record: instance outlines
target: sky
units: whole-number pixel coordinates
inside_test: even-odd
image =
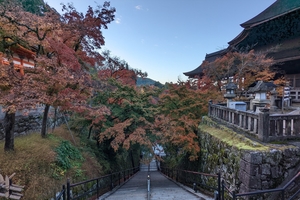
[[[105,38],[105,44],[100,51],[109,50],[112,56],[116,56],[125,61],[129,64],[131,68],[138,69],[148,73],[148,77],[161,83],[170,82],[176,83],[178,79],[185,81],[188,78],[182,73],[191,71],[198,67],[205,58],[205,55],[228,47],[228,42],[235,38],[243,29],[240,24],[254,17],[277,0],[178,0],[110,0],[111,6],[116,8],[116,16],[114,22],[108,25],[108,29],[102,31]],[[45,0],[50,6],[55,8],[57,11],[61,12],[61,3],[73,3],[74,7],[79,11],[85,13],[89,5],[95,8],[98,5],[103,5],[104,0]]]

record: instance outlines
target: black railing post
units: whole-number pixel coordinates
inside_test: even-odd
[[[99,196],[99,179],[97,177],[97,199]]]
[[[236,200],[236,195],[235,191],[232,192],[233,200]]]
[[[126,180],[126,170],[124,170],[123,173],[124,183]]]
[[[62,186],[63,192],[63,200],[66,200],[66,190],[65,185]]]
[[[176,180],[178,183],[178,169],[176,169],[177,173],[176,176]]]
[[[70,181],[68,177],[67,182],[67,200],[71,200],[70,193]]]
[[[110,188],[112,191],[113,187],[113,175],[111,171],[110,178]]]
[[[282,194],[282,198],[280,199],[284,200],[285,192],[284,188],[281,193]]]
[[[221,172],[219,172],[218,175],[218,200],[222,199],[221,198]]]
[[[222,182],[221,192],[221,196],[222,196],[221,200],[224,200],[224,180],[222,180],[221,184]]]
[[[121,182],[120,183],[121,179],[121,173],[120,171],[118,175],[119,177],[119,186]]]

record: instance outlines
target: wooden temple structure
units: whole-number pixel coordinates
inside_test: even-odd
[[[12,48],[13,55],[12,56],[13,61],[15,70],[19,72],[23,75],[24,75],[24,67],[28,67],[33,68],[34,66],[34,60],[35,52],[32,51],[19,45],[17,46]],[[0,59],[0,63],[3,65],[8,65],[10,64],[8,60],[9,59],[4,58],[2,59]]]
[[[227,53],[227,52],[239,49],[250,47],[256,51],[266,51],[277,46],[276,51],[268,53],[268,56],[273,58],[276,63],[274,66],[278,73],[285,76],[286,80],[288,80],[291,88],[291,94],[292,102],[300,102],[300,0],[276,0],[275,2],[263,11],[251,19],[241,24],[244,30],[232,40],[228,42],[229,46],[225,49],[208,54],[206,54],[205,61],[211,62]],[[202,75],[202,65],[193,70],[183,74],[191,78],[198,77]]]

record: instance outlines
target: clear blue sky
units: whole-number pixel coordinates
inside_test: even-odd
[[[205,57],[206,53],[211,53],[227,47],[227,43],[235,37],[243,30],[239,25],[255,16],[276,1],[274,0],[187,0],[110,0],[111,6],[116,8],[116,17],[114,22],[109,25],[107,30],[103,30],[103,34],[105,38],[105,45],[102,50],[110,50],[112,55],[124,60],[133,68],[139,69],[148,73],[148,77],[153,79],[162,83],[169,82],[177,82],[178,78],[184,80],[188,79],[182,73],[193,70],[201,64]],[[58,0],[44,0],[51,6],[60,11],[61,6],[61,2],[65,3],[72,2],[76,9],[82,12],[86,12],[88,4],[95,7],[96,3],[101,6],[104,1],[100,0],[72,0],[68,1]]]

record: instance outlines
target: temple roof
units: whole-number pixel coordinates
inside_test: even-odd
[[[228,43],[229,47],[225,49],[208,54],[206,54],[205,61],[211,62],[229,52],[238,48],[247,48],[249,47],[259,51],[265,51],[275,46],[281,46],[276,49],[276,52],[269,52],[269,56],[273,58],[278,63],[282,63],[300,59],[300,47],[299,43],[300,33],[300,0],[276,0],[275,2],[263,11],[251,19],[241,24],[244,29],[243,31]],[[185,72],[184,75],[189,76],[189,78],[201,75],[203,73],[202,64],[195,69],[189,72]],[[289,24],[293,24],[292,28]]]
[[[260,28],[254,29],[260,25],[266,23],[272,20],[274,21],[282,16],[287,15],[294,12],[298,10],[300,10],[300,1],[298,0],[277,0],[271,5],[266,9],[251,19],[241,24],[241,25],[244,29],[240,34],[235,37],[235,38],[228,42],[229,45],[234,47],[235,46],[240,43],[244,40],[250,42],[247,40],[258,40],[262,37],[267,38],[269,37],[272,38],[272,34],[266,35],[262,35],[261,30]],[[278,30],[279,33],[280,31],[276,26],[272,28],[274,29],[266,30],[264,31],[272,31]],[[289,22],[280,21],[276,21],[283,24]],[[261,43],[267,39],[262,39]],[[290,17],[294,18],[295,16],[290,15]],[[282,33],[286,38],[286,34]],[[298,16],[297,14],[296,17]]]
[[[249,88],[248,92],[250,93],[261,92],[265,92],[273,90],[271,89],[278,87],[272,82],[265,82],[261,81],[257,81],[255,82],[249,86]]]
[[[215,60],[220,57],[221,57],[227,53],[228,51],[228,49],[224,49],[208,54],[206,54],[205,59],[205,61],[211,62]]]
[[[205,59],[205,61],[211,62],[227,53],[227,49],[223,49],[209,54],[206,54]],[[201,76],[203,72],[202,64],[200,65],[195,69],[191,71],[182,73],[184,74],[184,75],[189,77],[190,78],[196,77],[197,76]]]
[[[193,70],[188,72],[186,72],[182,73],[190,78],[194,77],[198,75],[200,76],[202,74],[203,70],[201,66],[200,64],[196,69]]]
[[[273,3],[273,4],[256,16],[240,25],[244,28],[250,28],[259,24],[263,23],[281,16],[294,11],[300,9],[300,1],[296,0],[278,0]]]

